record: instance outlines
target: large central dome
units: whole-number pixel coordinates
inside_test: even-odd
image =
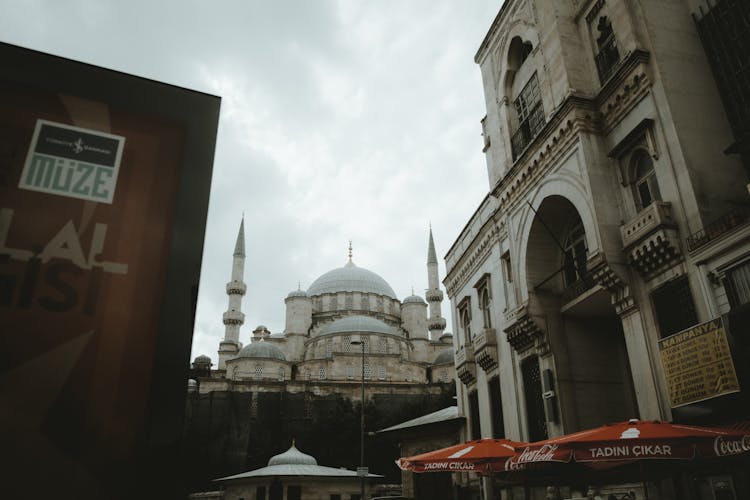
[[[319,295],[326,293],[349,292],[356,292],[373,293],[387,296],[394,299],[398,299],[388,283],[381,277],[375,273],[364,268],[358,267],[350,261],[343,267],[334,269],[324,274],[314,281],[308,289],[306,293],[310,296]]]

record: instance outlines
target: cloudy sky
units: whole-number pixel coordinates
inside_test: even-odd
[[[228,304],[224,287],[230,276],[233,246],[243,210],[245,214],[247,257],[244,278],[249,288],[242,306],[247,318],[240,339],[247,344],[254,326],[265,324],[274,334],[284,331],[284,297],[299,284],[305,290],[317,276],[346,262],[348,240],[353,241],[355,263],[377,273],[389,282],[400,299],[427,288],[426,263],[428,228],[432,223],[442,280],[446,274],[442,258],[488,190],[480,123],[485,111],[479,68],[472,59],[500,6],[502,0],[382,0],[212,1],[0,0],[0,40],[6,42],[221,96],[222,100],[192,357],[205,353],[214,360],[224,329],[220,319]],[[453,330],[447,299],[442,308]]]

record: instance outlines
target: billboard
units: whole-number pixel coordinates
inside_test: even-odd
[[[3,471],[11,480],[10,491],[37,497],[60,495],[79,498],[121,498],[139,490],[141,496],[163,496],[179,489],[177,474],[168,464],[177,462],[194,315],[220,102],[220,98],[5,44],[0,46],[0,217],[0,440],[10,467]],[[162,477],[155,489],[153,477]]]
[[[739,392],[740,388],[722,318],[718,318],[696,325],[681,332],[659,340],[659,349],[672,407],[674,408],[728,394]]]

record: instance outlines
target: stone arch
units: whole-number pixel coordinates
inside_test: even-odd
[[[589,256],[599,251],[601,246],[593,212],[586,199],[585,191],[580,184],[557,175],[542,182],[530,201],[533,211],[527,204],[523,210],[518,227],[520,237],[517,239],[516,252],[518,256],[518,267],[520,294],[520,302],[526,302],[529,297],[527,268],[528,248],[529,238],[536,214],[545,200],[556,196],[562,198],[572,205],[581,219],[585,232]]]

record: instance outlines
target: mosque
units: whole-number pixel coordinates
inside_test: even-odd
[[[212,479],[264,466],[270,457],[287,449],[292,439],[331,466],[352,468],[357,465],[359,433],[363,376],[367,431],[374,431],[455,404],[455,376],[453,340],[440,311],[443,294],[439,287],[438,265],[432,233],[430,228],[427,257],[427,290],[424,298],[413,294],[400,301],[385,278],[353,262],[351,244],[345,265],[322,274],[305,290],[294,290],[285,298],[286,312],[284,332],[274,333],[259,325],[244,343],[240,331],[245,319],[241,303],[247,287],[243,281],[245,254],[244,219],[240,225],[233,255],[231,279],[227,284],[228,308],[222,317],[226,332],[218,347],[218,361],[215,366],[208,356],[197,356],[192,365],[186,416],[186,443],[196,457],[195,474],[213,474]],[[398,452],[380,444],[366,448],[372,472],[399,475],[393,463]]]

